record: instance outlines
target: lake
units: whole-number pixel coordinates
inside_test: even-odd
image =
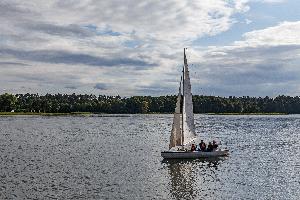
[[[172,119],[172,115],[109,115],[101,116],[96,115],[88,117],[70,116],[12,116],[0,117],[0,199],[203,199],[300,199],[300,115],[258,116],[253,115],[241,116],[195,115],[195,119],[197,134],[207,142],[215,139],[222,142],[222,147],[227,147],[230,151],[230,157],[218,159],[184,160],[166,161],[160,156],[160,152],[168,148]]]

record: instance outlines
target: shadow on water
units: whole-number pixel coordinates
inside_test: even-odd
[[[204,176],[210,176],[213,180],[217,180],[215,171],[217,171],[219,166],[226,158],[222,158],[213,158],[191,159],[165,159],[161,161],[168,173],[170,181],[170,194],[172,198],[179,199],[194,199],[199,197],[199,183],[201,186]]]
[[[168,164],[172,165],[170,164],[183,163],[207,163],[211,164],[218,165],[223,161],[226,160],[227,157],[216,157],[212,158],[206,158],[190,159],[163,159],[161,162],[164,164]]]

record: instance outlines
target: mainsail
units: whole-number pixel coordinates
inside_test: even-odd
[[[180,81],[179,92],[177,98],[176,106],[174,115],[172,129],[170,139],[169,149],[171,149],[173,147],[182,145],[182,131],[180,126],[181,120],[181,112],[180,114],[181,106],[181,83]]]
[[[191,88],[191,86],[189,74],[187,61],[185,52],[185,48],[184,50],[184,59],[183,78],[183,103],[182,116],[183,118],[182,123],[183,141],[183,145],[185,145],[189,143],[196,138],[194,121],[193,106]]]
[[[194,121],[193,108],[192,95],[191,90],[191,86],[189,74],[187,61],[185,53],[185,48],[184,51],[184,60],[183,75],[182,77],[183,79],[180,83],[179,91],[177,99],[173,122],[171,134],[169,148],[171,149],[172,147],[185,145],[189,143],[196,138]],[[182,82],[183,90],[183,99],[182,104],[181,104],[181,82]],[[182,110],[182,116],[181,114],[181,110]]]

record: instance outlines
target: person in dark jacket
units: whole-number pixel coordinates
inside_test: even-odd
[[[213,146],[211,142],[210,141],[207,148],[207,152],[209,152],[213,151]]]
[[[191,151],[196,151],[196,147],[195,144],[192,144],[191,149]]]
[[[213,147],[213,150],[216,150],[218,147],[218,145],[214,139],[213,141],[213,145],[212,143]]]
[[[206,145],[203,141],[202,139],[201,142],[200,141],[199,146],[201,151],[205,151],[206,149]]]

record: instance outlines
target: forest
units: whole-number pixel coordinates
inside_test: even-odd
[[[1,95],[0,96],[0,112],[51,113],[69,113],[80,112],[103,113],[119,114],[152,113],[171,113],[175,110],[176,97],[175,95],[154,97],[150,96],[138,96],[126,97],[114,96],[78,94],[48,94],[44,95],[34,94],[10,94],[6,93]],[[248,97],[250,96],[237,97],[231,96],[227,97],[211,96],[193,95],[194,113],[250,113],[273,113],[296,114],[300,114],[300,97],[296,96],[294,97],[281,95],[274,98],[267,97]]]

